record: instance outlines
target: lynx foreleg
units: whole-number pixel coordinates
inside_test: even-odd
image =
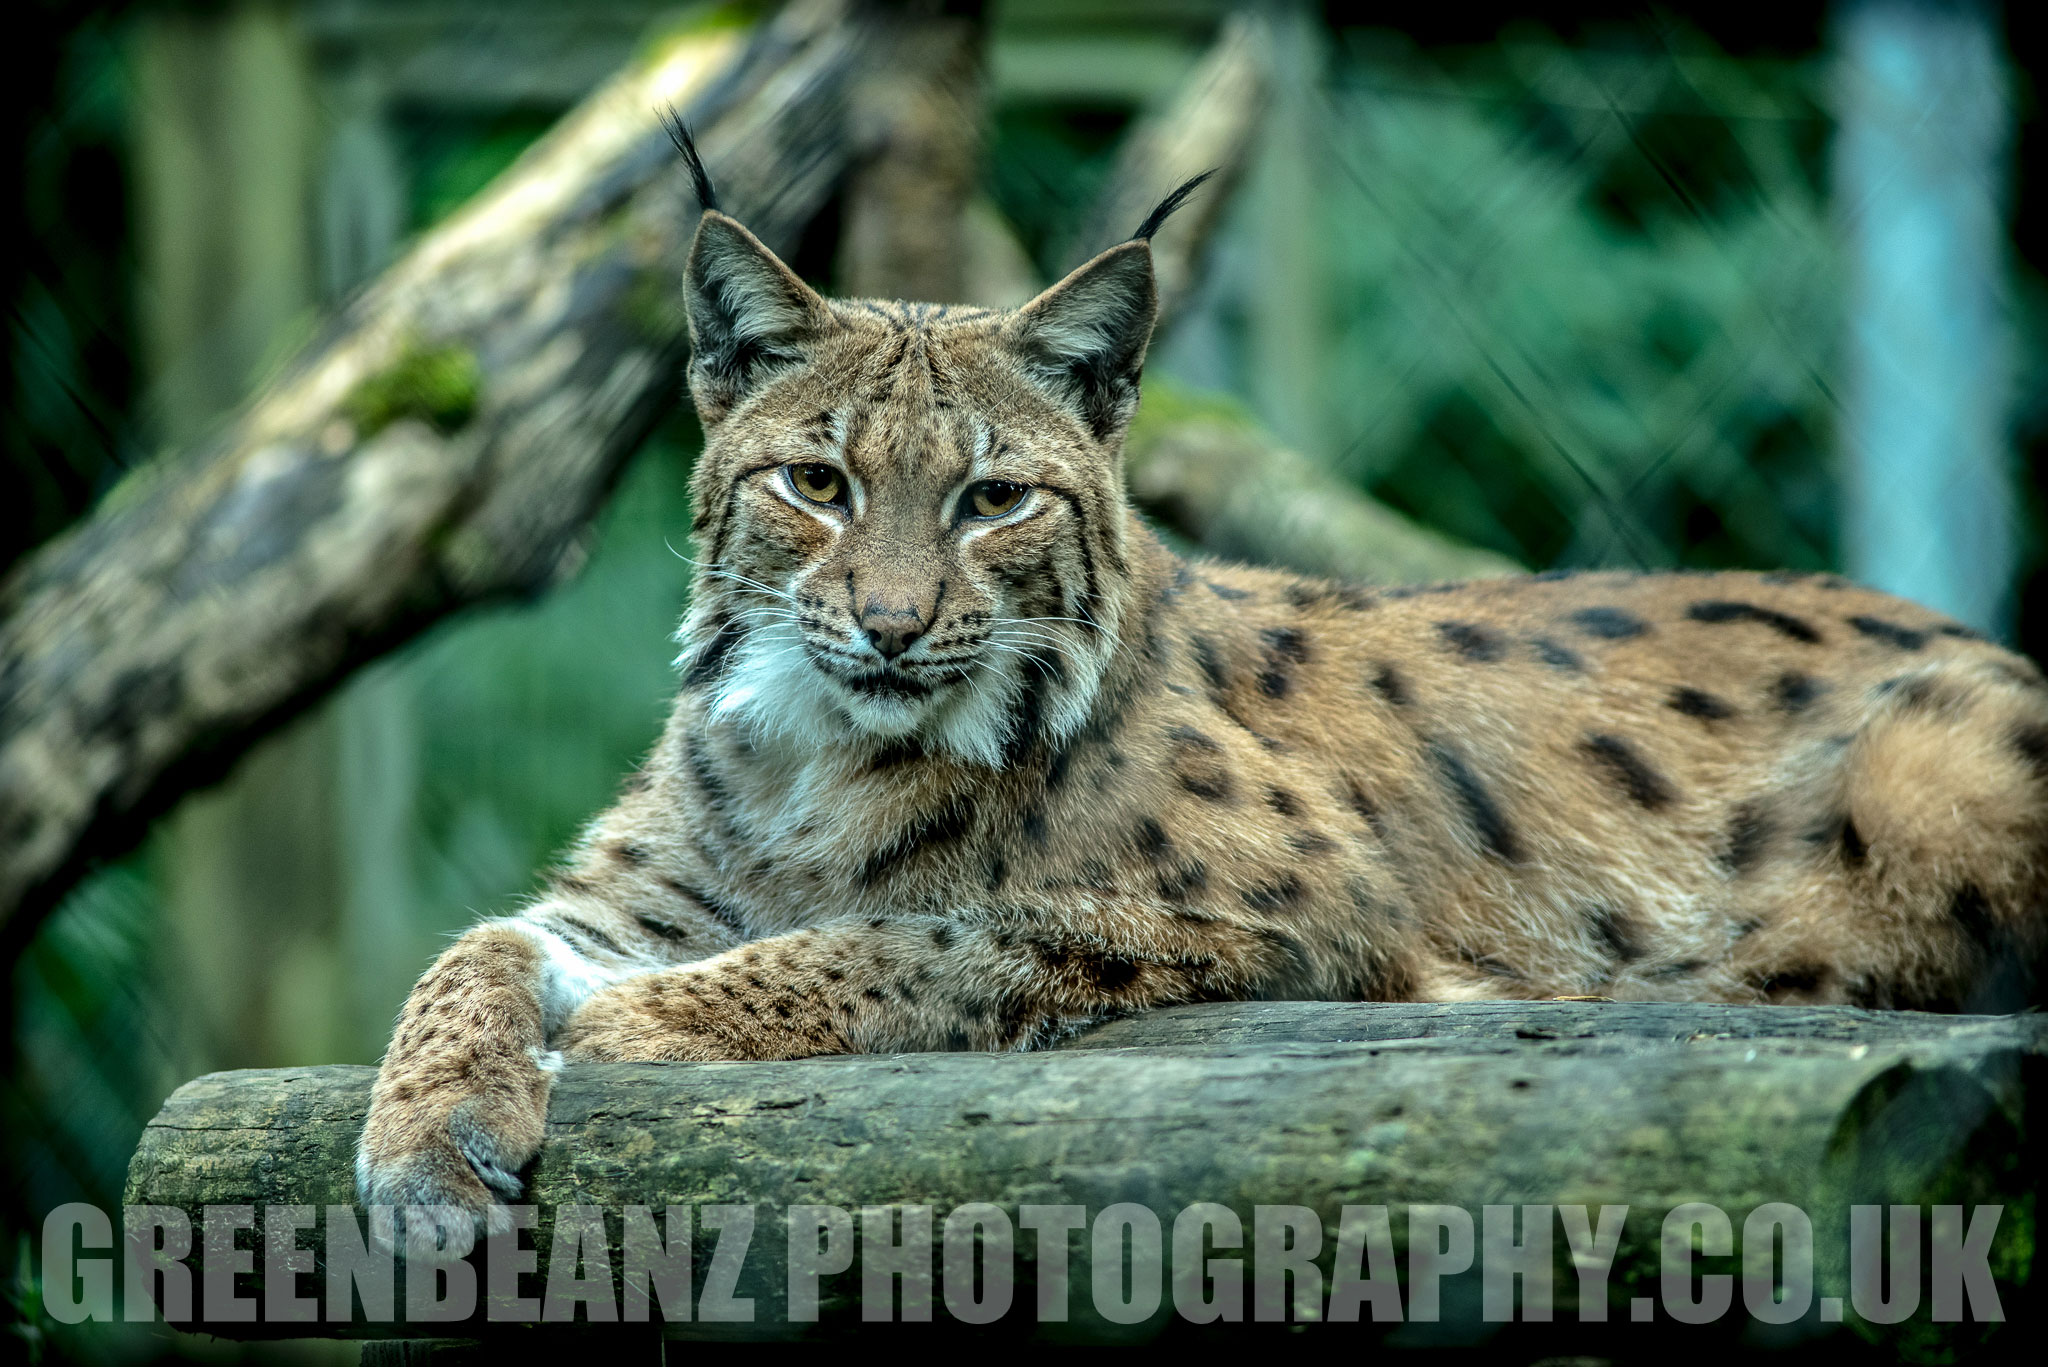
[[[548,1043],[583,1000],[617,975],[582,956],[561,937],[526,918],[489,922],[467,933],[441,955],[411,992],[377,1077],[357,1163],[360,1196],[366,1205],[453,1208],[470,1216],[469,1238],[492,1227],[492,1210],[521,1192],[520,1170],[537,1154],[542,1139],[552,1072],[561,1062]]]
[[[1118,902],[1071,908],[1010,908],[840,921],[750,944],[697,963],[629,976],[594,993],[571,1018],[560,1047],[570,1060],[762,1060],[839,1053],[926,1050],[1003,1050],[1038,1047],[1094,1020],[1174,1003],[1278,992],[1307,971],[1307,951],[1290,937],[1266,927],[1221,921],[1191,923],[1147,906]]]

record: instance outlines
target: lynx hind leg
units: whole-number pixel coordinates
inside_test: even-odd
[[[1839,758],[1816,771],[1787,823],[1785,857],[1805,865],[1785,902],[1787,926],[1803,928],[1804,952],[1787,957],[1784,944],[1751,980],[1766,997],[1842,1000],[1882,1008],[1981,1011],[2017,1010],[2040,991],[2038,972],[2048,941],[2048,688],[2021,662],[1992,660],[1945,662],[1879,684],[1863,722],[1834,745]]]
[[[519,920],[489,923],[466,934],[438,958],[409,996],[378,1076],[356,1162],[360,1195],[365,1204],[453,1211],[455,1224],[442,1235],[453,1253],[464,1252],[475,1238],[506,1224],[503,1206],[522,1192],[520,1170],[536,1156],[542,1142],[551,1077],[560,1060],[546,1049],[549,1034],[605,977],[554,935]]]

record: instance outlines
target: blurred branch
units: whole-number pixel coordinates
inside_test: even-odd
[[[1189,177],[1213,168],[1217,176],[1155,235],[1152,244],[1163,324],[1183,304],[1201,270],[1201,256],[1248,165],[1271,93],[1272,39],[1269,21],[1255,12],[1240,12],[1227,19],[1214,45],[1167,106],[1139,120],[1125,138],[1104,190],[1075,238],[1072,266],[1130,235],[1164,196]]]
[[[679,281],[697,210],[654,112],[673,102],[696,128],[726,204],[775,247],[788,249],[843,175],[850,151],[845,92],[858,73],[891,60],[892,26],[839,0],[797,0],[753,39],[716,19],[669,35],[647,58],[588,99],[500,180],[383,274],[213,440],[165,459],[108,496],[87,524],[39,553],[0,586],[0,937],[14,950],[90,861],[117,853],[178,795],[221,772],[260,737],[367,661],[456,609],[494,595],[539,591],[574,566],[582,531],[651,425],[676,399],[686,331]]]
[[[924,0],[893,0],[897,60],[869,67],[850,91],[850,120],[863,153],[846,180],[839,268],[841,291],[852,296],[951,303],[963,301],[968,260],[966,210],[979,184],[985,111],[985,27],[978,4]]]

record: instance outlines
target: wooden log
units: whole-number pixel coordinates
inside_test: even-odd
[[[87,523],[37,554],[0,586],[0,940],[15,949],[89,861],[118,853],[167,802],[225,767],[278,721],[322,695],[356,666],[457,608],[495,595],[539,591],[577,564],[581,532],[654,419],[677,400],[685,342],[681,266],[698,214],[656,112],[673,104],[694,124],[726,204],[772,244],[788,249],[842,174],[849,148],[842,105],[853,77],[890,59],[891,25],[844,0],[797,0],[753,39],[721,20],[678,33],[584,104],[471,204],[433,232],[348,306],[226,429],[197,448],[159,461],[108,496]]]
[[[1753,1326],[1739,1310],[1717,1327],[1631,1323],[1633,1297],[1656,1293],[1662,1217],[1689,1201],[1718,1205],[1739,1229],[1754,1206],[1783,1200],[1803,1208],[1815,1224],[1816,1296],[1844,1296],[1848,1203],[2003,1203],[2010,1219],[1990,1258],[2013,1316],[2024,1309],[2048,1019],[1943,1017],[1858,1011],[1566,1002],[1465,1004],[1236,1004],[1180,1008],[1111,1024],[1061,1050],[1036,1054],[861,1056],[756,1064],[586,1066],[565,1070],[553,1095],[547,1145],[529,1176],[538,1277],[546,1278],[557,1211],[572,1204],[603,1207],[616,1277],[624,1206],[748,1205],[756,1228],[735,1294],[753,1299],[752,1321],[667,1323],[669,1336],[783,1337],[855,1327],[861,1318],[860,1268],[822,1282],[818,1323],[788,1323],[786,1218],[791,1206],[932,1205],[940,1224],[960,1204],[989,1201],[1015,1219],[1024,1205],[1144,1205],[1171,1231],[1176,1214],[1196,1201],[1227,1205],[1253,1231],[1260,1206],[1307,1206],[1327,1233],[1317,1265],[1329,1285],[1343,1206],[1389,1206],[1399,1247],[1410,1203],[1458,1205],[1479,1221],[1487,1204],[1630,1206],[1609,1285],[1613,1326],[1576,1325],[1577,1287],[1559,1237],[1557,1306],[1581,1346],[1604,1334],[1738,1337]],[[200,1213],[206,1205],[352,1203],[353,1157],[373,1070],[341,1067],[216,1074],[181,1087],[146,1130],[131,1167],[126,1200]],[[1023,1231],[1017,1233],[1017,1311],[997,1329],[1097,1339],[1148,1337],[1175,1323],[1171,1300],[1137,1324],[1113,1324],[1095,1310],[1086,1235],[1077,1240],[1067,1323],[1036,1325],[1034,1293],[1043,1269]],[[1476,1268],[1444,1288],[1437,1338],[1549,1331],[1479,1323]],[[489,1335],[487,1293],[472,1320],[456,1326],[322,1324],[322,1336]],[[701,1287],[718,1237],[700,1221],[692,1261]],[[307,1332],[261,1322],[204,1326],[237,1337]],[[1984,1327],[1928,1325],[1926,1307],[1902,1332],[1968,1335]]]

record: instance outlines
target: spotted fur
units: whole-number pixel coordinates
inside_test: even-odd
[[[661,742],[534,907],[460,939],[411,994],[378,1080],[360,1167],[368,1199],[488,1208],[513,1194],[539,1143],[554,1050],[581,1059],[766,1059],[861,1051],[1038,1048],[1091,1021],[1172,1003],[1257,997],[1449,1000],[1582,994],[1628,999],[1835,1002],[1948,1009],[2009,1004],[2043,946],[2048,896],[2048,690],[2035,666],[1917,607],[1825,577],[1587,573],[1378,591],[1177,556],[1129,508],[1118,463],[1154,311],[1149,249],[1138,240],[1110,250],[1017,313],[818,297],[729,217],[707,212],[690,262],[695,394],[708,436],[694,483],[699,571],[680,638],[680,691]],[[963,514],[967,492],[986,479],[1028,490],[1002,517]],[[845,506],[812,503],[790,481],[801,464],[840,472]]]

